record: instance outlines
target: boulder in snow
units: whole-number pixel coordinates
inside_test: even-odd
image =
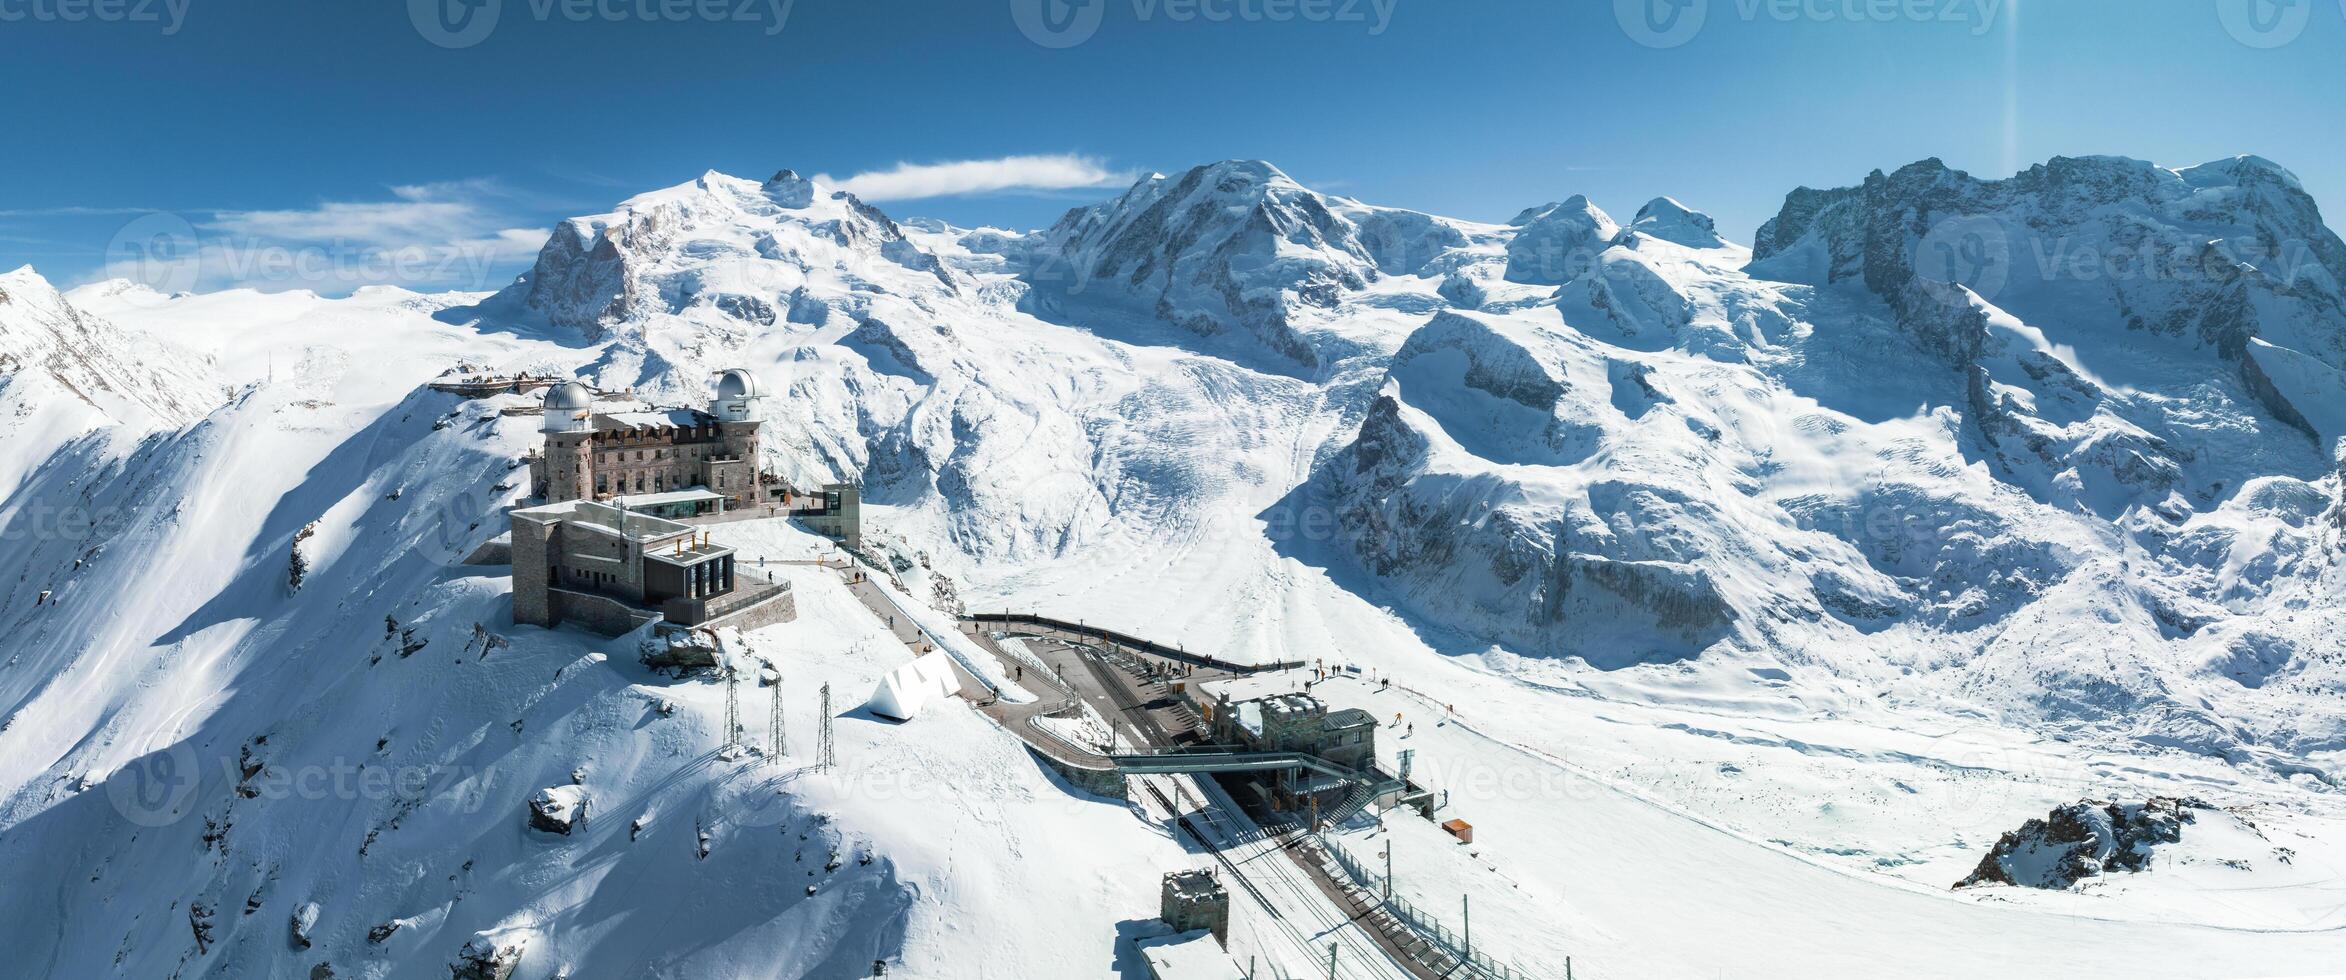
[[[453,980],[508,980],[514,975],[523,955],[525,944],[518,940],[506,942],[494,936],[480,935],[467,942],[454,962],[450,964]]]
[[[320,914],[320,908],[317,902],[306,902],[297,907],[290,917],[290,940],[293,947],[299,950],[306,950],[312,947],[311,933],[315,926]]]
[[[2194,811],[2214,809],[2196,798],[2155,797],[2138,804],[2084,801],[2055,808],[2045,819],[2030,819],[2020,830],[2005,833],[1973,873],[1955,887],[1994,883],[2046,889],[2067,889],[2083,879],[2114,871],[2139,871],[2148,867],[2154,845],[2180,842],[2183,826],[2195,822]]]
[[[555,834],[568,835],[576,824],[584,820],[587,802],[584,788],[574,785],[569,785],[542,789],[529,800],[529,825],[532,829]]]

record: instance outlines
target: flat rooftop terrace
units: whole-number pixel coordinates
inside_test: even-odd
[[[512,517],[542,523],[569,523],[613,533],[638,543],[654,542],[678,535],[692,534],[690,525],[585,500],[573,500],[558,503],[513,510]]]

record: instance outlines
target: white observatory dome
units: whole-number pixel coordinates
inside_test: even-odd
[[[745,369],[736,368],[724,372],[717,385],[716,396],[719,400],[730,400],[763,397],[762,389],[755,375]]]
[[[593,393],[584,385],[577,382],[565,382],[551,387],[545,394],[543,431],[553,432],[580,431],[588,427],[589,421],[586,417],[593,404]]]
[[[723,372],[717,384],[709,413],[724,421],[748,421],[752,416],[752,401],[764,397],[762,387],[754,374],[747,370],[737,368]]]

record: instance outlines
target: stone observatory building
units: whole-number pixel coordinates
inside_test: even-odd
[[[544,397],[544,451],[530,461],[534,496],[549,504],[575,500],[614,502],[632,511],[684,518],[758,503],[759,422],[754,416],[755,403],[764,396],[760,382],[748,370],[734,369],[721,374],[707,409],[656,409],[633,405],[598,408],[593,390],[575,381],[549,387]]]

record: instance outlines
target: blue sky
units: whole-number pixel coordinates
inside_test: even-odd
[[[119,244],[163,227],[244,260],[209,268],[201,285],[311,286],[330,293],[385,279],[420,288],[494,288],[526,266],[551,222],[713,170],[760,178],[783,166],[850,180],[894,215],[1034,228],[1145,173],[1238,156],[1269,159],[1309,186],[1378,203],[1495,222],[1531,205],[1583,192],[1621,219],[1662,193],[1714,214],[1730,237],[1745,241],[1795,185],[1839,186],[1926,156],[1987,176],[2060,154],[2116,153],[2179,166],[2251,151],[2295,169],[2321,203],[2346,210],[2346,144],[2335,101],[2346,84],[2346,0],[698,0],[0,0],[0,83],[9,94],[0,150],[0,268],[30,263],[64,284],[101,276]]]

